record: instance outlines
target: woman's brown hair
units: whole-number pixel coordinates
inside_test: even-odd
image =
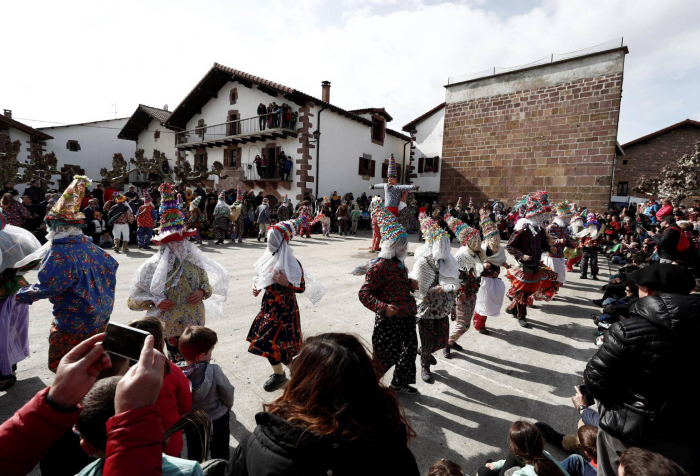
[[[141,317],[143,318],[138,318],[128,323],[128,326],[148,332],[154,337],[154,348],[158,350],[165,355],[164,348],[164,336],[162,323],[156,317]],[[166,375],[170,373],[170,365],[165,365],[165,373]]]
[[[558,464],[543,455],[544,447],[544,440],[538,428],[531,423],[524,421],[516,421],[511,426],[509,432],[509,446],[510,450],[513,454],[522,458],[525,462],[534,466],[535,472],[538,476],[560,476],[563,474]]]
[[[368,435],[385,434],[404,434],[406,441],[416,436],[394,391],[380,383],[369,353],[357,337],[349,334],[327,333],[307,338],[299,355],[293,362],[290,381],[282,396],[270,404],[263,405],[266,411],[281,417],[293,424],[318,435],[331,435],[354,441]]]

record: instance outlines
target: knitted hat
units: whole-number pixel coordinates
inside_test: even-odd
[[[397,178],[397,168],[393,153],[390,156],[387,174],[388,178]]]
[[[284,239],[288,242],[295,236],[302,226],[306,225],[308,219],[306,214],[299,214],[301,215],[297,218],[277,223],[270,228],[278,231],[283,234]]]
[[[198,207],[202,197],[200,196],[196,197],[191,203],[191,207]]]
[[[80,227],[86,226],[83,222],[85,215],[80,211],[80,207],[84,194],[86,188],[91,182],[87,176],[82,176],[76,175],[73,180],[66,189],[47,214],[45,220],[52,228],[59,226],[66,225]]]
[[[380,207],[384,207],[384,201],[379,196],[373,198],[371,204],[370,202],[369,211],[372,212],[377,208]]]
[[[448,214],[449,215],[445,215],[445,220],[452,231],[454,232],[462,246],[468,246],[476,251],[480,245],[475,238],[480,238],[478,230],[475,229],[469,226],[462,221]]]
[[[531,196],[526,204],[525,218],[530,219],[542,214],[546,213],[547,210],[542,206],[540,201],[532,197]]]
[[[486,216],[480,221],[480,225],[482,230],[482,234],[485,241],[495,236],[500,236],[499,232],[495,224],[490,217]]]
[[[402,226],[398,222],[397,218],[388,210],[384,207],[382,201],[382,206],[376,206],[372,212],[373,217],[376,217],[376,221],[380,231],[381,238],[380,243],[387,241],[394,241],[403,237],[408,238],[408,235]]]
[[[103,216],[102,213],[96,211],[95,213],[94,211],[94,218],[97,220],[101,220]]]
[[[148,204],[153,202],[152,198],[150,195],[147,191],[144,191],[144,204]]]
[[[590,226],[591,225],[596,225],[599,229],[601,225],[596,219],[596,217],[594,213],[588,213],[586,217],[586,227]]]
[[[566,200],[557,204],[556,209],[558,217],[566,219],[570,218],[574,216],[575,212],[572,211],[570,206]]]
[[[162,183],[159,188],[162,198],[161,205],[159,209],[160,219],[159,235],[151,240],[157,246],[171,242],[182,241],[196,234],[196,230],[187,231],[181,205],[178,201],[182,199],[179,193],[177,200],[175,197],[175,191],[170,183]]]
[[[115,192],[115,198],[117,203],[122,203],[126,201],[127,197],[117,192]]]
[[[537,191],[534,196],[533,198],[538,201],[539,201],[542,206],[545,207],[549,206],[548,197],[548,192],[546,191]]]
[[[431,245],[436,242],[445,237],[449,238],[449,236],[445,230],[440,227],[436,221],[431,218],[424,211],[419,214],[420,227],[425,239],[426,244]]]
[[[244,200],[242,190],[240,186],[238,186],[237,189],[237,194],[236,201],[241,202]]]

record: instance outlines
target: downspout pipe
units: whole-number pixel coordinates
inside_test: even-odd
[[[316,182],[314,200],[318,199],[320,178],[319,162],[320,144],[320,135],[316,142],[316,150],[317,148],[316,157],[316,161],[315,184]],[[324,106],[319,112],[318,115],[317,130],[320,134],[321,130],[320,128],[321,126],[321,113],[328,108]]]
[[[406,183],[407,175],[406,166],[405,168],[406,162],[406,146],[410,144],[413,141],[409,141],[404,144],[403,152],[402,173],[402,185]]]

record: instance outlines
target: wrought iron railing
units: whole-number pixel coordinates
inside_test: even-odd
[[[282,172],[281,174],[276,164],[269,165],[264,167],[257,168],[255,163],[243,163],[242,165],[245,173],[245,180],[260,180],[283,181],[291,181],[293,177],[293,169],[288,172],[290,173]]]
[[[271,113],[244,119],[241,119],[213,125],[206,125],[189,130],[176,133],[176,145],[209,142],[224,139],[228,137],[260,133],[265,131],[282,130],[294,131],[296,126],[294,119],[288,121],[284,119],[284,113]]]

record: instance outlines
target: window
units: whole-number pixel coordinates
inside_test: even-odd
[[[628,164],[628,160],[627,159],[623,159],[622,164],[622,165],[626,165]]]
[[[370,155],[364,153],[363,157],[359,157],[358,175],[364,176],[375,177],[375,167],[376,161],[372,160]]]
[[[617,194],[619,196],[627,196],[628,194],[628,183],[627,181],[623,182],[621,180],[619,183],[618,181]]]
[[[423,157],[419,158],[418,169],[418,173],[435,173],[439,171],[439,157]]]
[[[372,143],[383,145],[385,134],[385,121],[381,117],[377,116],[373,116],[372,119],[371,137]]]
[[[204,136],[204,135],[207,131],[207,126],[205,123],[203,119],[199,119],[197,125],[196,132],[203,140]]]
[[[160,130],[156,130],[154,133],[154,139],[156,140],[160,138]]]
[[[382,173],[381,177],[384,179],[388,179],[388,161],[382,164]],[[402,173],[402,168],[400,164],[397,164],[397,178],[396,176],[397,183],[401,183]]]
[[[226,151],[226,155],[225,166],[230,167],[237,167],[237,160],[238,150],[236,149],[229,149],[227,150]]]
[[[196,151],[195,150],[194,159],[194,163],[195,167],[201,167],[206,168],[207,166],[207,154],[205,149],[200,149]]]
[[[73,152],[77,152],[81,150],[81,148],[78,141],[76,140],[69,140],[67,143],[66,147],[69,151]]]
[[[240,122],[231,122],[234,121],[238,121],[240,118],[238,111],[232,111],[234,110],[228,112],[227,119],[227,135],[237,135],[241,133]]]

